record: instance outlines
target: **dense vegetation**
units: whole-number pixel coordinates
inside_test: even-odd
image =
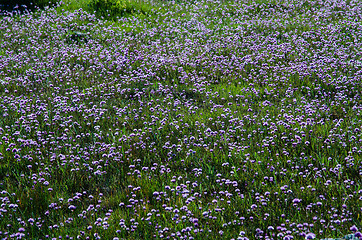
[[[48,6],[53,6],[58,2],[55,0],[1,0],[0,3],[0,10],[5,11],[16,11],[23,12],[27,10],[33,11],[37,9],[43,9]]]
[[[361,60],[362,40],[361,1],[278,1],[268,0],[240,1],[127,1],[86,0],[74,1],[30,13],[4,13],[0,20],[0,239],[292,239],[338,237],[351,233],[359,237],[362,219],[362,166],[361,162],[362,140],[362,81]]]

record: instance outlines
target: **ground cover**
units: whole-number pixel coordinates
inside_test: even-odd
[[[144,2],[144,11],[130,11],[124,15],[92,12],[88,1],[72,2],[32,13],[5,15],[0,18],[0,206],[0,235],[2,239],[118,239],[292,239],[342,237],[353,232],[360,238],[362,216],[361,112],[362,108],[361,61],[362,27],[359,1],[256,1],[196,1]]]

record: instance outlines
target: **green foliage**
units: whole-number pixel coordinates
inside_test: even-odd
[[[144,2],[139,0],[92,0],[89,5],[91,9],[95,10],[98,17],[103,17],[107,19],[115,19],[118,17],[122,17],[132,15],[147,15],[150,10],[150,6]]]

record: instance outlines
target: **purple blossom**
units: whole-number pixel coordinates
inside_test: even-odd
[[[354,224],[351,228],[350,226],[350,230],[354,232],[357,232],[358,230],[358,229]]]
[[[307,235],[306,233],[305,239],[313,239],[317,236],[313,233],[308,233]]]

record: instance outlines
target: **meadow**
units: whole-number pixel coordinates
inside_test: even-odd
[[[339,238],[351,233],[362,240],[362,134],[362,0],[325,1],[309,0],[201,0],[189,1],[133,0],[108,2],[104,0],[80,1],[69,0],[52,7],[24,13],[3,12],[0,21],[0,239],[153,239],[308,239]]]

